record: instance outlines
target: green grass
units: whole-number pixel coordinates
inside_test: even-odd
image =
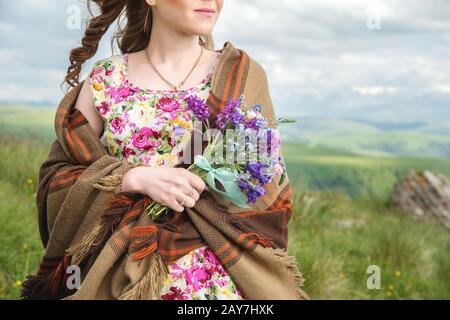
[[[363,157],[329,148],[285,144],[284,153],[295,195],[294,204],[295,212],[289,228],[289,253],[296,256],[300,268],[306,279],[304,290],[314,299],[450,299],[450,232],[434,221],[420,221],[389,207],[388,198],[389,191],[397,177],[413,169],[430,169],[450,176],[450,159],[430,159]],[[46,157],[53,133],[52,119],[45,125],[47,115],[36,115],[27,119],[23,112],[9,113],[8,126],[1,125],[0,146],[0,299],[18,299],[20,283],[27,274],[36,272],[43,251],[38,232],[35,198],[38,171],[40,164]],[[381,289],[367,290],[367,275],[366,270],[369,265],[378,265],[381,270]],[[7,111],[0,108],[2,122]]]
[[[44,144],[39,145],[35,143],[20,141],[15,137],[11,136],[7,137],[1,135],[0,140],[0,246],[0,299],[12,299],[18,297],[20,284],[27,274],[35,272],[43,252],[42,246],[39,237],[37,222],[37,211],[35,203],[35,194],[37,182],[37,174],[40,163],[46,156],[48,146]]]
[[[28,107],[20,105],[0,105],[0,135],[7,135],[12,134],[16,137],[23,140],[32,140],[41,143],[50,143],[55,137],[53,125],[56,110],[52,108],[41,107],[37,108]]]
[[[356,201],[343,194],[332,192],[308,192],[302,194],[298,193],[295,202],[295,215],[289,227],[289,252],[296,256],[299,266],[306,279],[304,288],[313,298],[324,299],[450,299],[450,240],[450,232],[434,221],[414,221],[411,217],[383,205],[376,204],[362,200]],[[381,289],[368,289],[366,283],[369,276],[366,272],[369,265],[378,265],[381,271]]]
[[[394,184],[399,178],[404,176],[412,170],[429,170],[450,177],[450,159],[446,158],[431,159],[423,158],[408,158],[361,156],[324,147],[310,147],[289,143],[283,145],[283,150],[286,154],[286,165],[288,169],[289,176],[294,183],[299,185],[299,188],[307,190],[317,190],[338,189],[345,193],[357,198],[364,198],[374,201],[384,201],[388,198]]]

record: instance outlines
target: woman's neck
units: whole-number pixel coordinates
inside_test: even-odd
[[[199,36],[184,34],[166,25],[158,19],[154,19],[153,23],[149,46],[145,49],[152,62],[159,65],[163,65],[170,69],[192,63],[197,59],[201,49],[199,42]]]

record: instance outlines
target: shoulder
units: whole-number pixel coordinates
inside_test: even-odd
[[[267,81],[267,73],[264,65],[255,58],[252,53],[251,53],[245,48],[240,47],[236,47],[231,43],[232,51],[231,57],[232,55],[236,59],[240,59],[248,70],[248,77],[262,81]]]
[[[111,55],[111,56],[103,58],[99,60],[96,60],[93,65],[95,69],[96,68],[100,68],[109,69],[114,66],[121,64],[121,63],[124,59],[126,55]]]
[[[265,80],[266,82],[267,78],[267,73],[265,68],[263,64],[260,62],[254,57],[246,52],[249,62],[249,76],[254,77],[258,79]]]
[[[123,68],[124,65],[125,55],[113,55],[108,57],[97,60],[93,63],[93,66],[89,75],[91,76],[95,76],[100,74],[105,75],[109,75],[116,70],[118,71],[119,69]]]
[[[265,66],[260,62],[250,53],[244,49],[238,49],[241,53],[242,60],[246,61],[247,74],[246,79],[246,83],[253,91],[259,92],[267,89],[269,84],[268,81],[268,77]]]
[[[106,85],[114,85],[118,81],[120,81],[120,79],[123,74],[123,70],[125,66],[125,55],[111,55],[111,56],[104,58],[95,61],[91,70],[88,77],[90,83],[94,88],[98,89]]]
[[[266,70],[260,62],[256,60],[250,52],[245,48],[235,46],[233,42],[228,41],[223,44],[222,52],[224,56],[222,61],[220,70],[228,77],[230,73],[235,77],[240,75],[244,77],[246,85],[252,91],[259,91],[263,89],[263,87],[268,85]]]

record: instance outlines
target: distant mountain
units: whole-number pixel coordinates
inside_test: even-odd
[[[364,155],[404,156],[438,158],[450,158],[450,121],[434,122],[391,122],[373,121],[365,119],[329,117],[300,117],[295,124],[289,124],[281,127],[283,139],[288,141],[305,143],[312,146],[321,145]]]

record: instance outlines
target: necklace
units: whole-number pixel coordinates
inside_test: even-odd
[[[175,85],[168,81],[158,70],[151,61],[150,56],[149,58],[148,50],[146,50],[146,57],[148,62],[156,72],[160,78],[166,82],[168,84],[173,87],[175,91],[179,91],[181,87],[182,86],[186,83],[185,82],[194,70],[195,68],[198,64],[203,54],[203,46],[199,46],[201,47],[201,51],[199,57],[198,57],[196,62],[190,71],[184,79],[185,80],[181,81],[178,85]]]

